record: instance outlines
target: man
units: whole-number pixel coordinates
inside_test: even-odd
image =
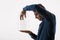
[[[56,22],[56,20],[55,15],[46,10],[44,6],[40,4],[32,4],[34,5],[29,5],[23,8],[23,10],[20,16],[20,20],[23,20],[25,15],[26,18],[26,11],[33,11],[35,16],[38,20],[42,21],[43,22],[39,25],[38,34],[36,35],[32,32],[28,30],[20,30],[20,32],[28,33],[31,37],[32,38],[35,40],[54,40],[55,36],[55,32],[56,28],[55,30]]]

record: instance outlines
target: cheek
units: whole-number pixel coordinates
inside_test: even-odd
[[[37,17],[40,18],[39,14]]]

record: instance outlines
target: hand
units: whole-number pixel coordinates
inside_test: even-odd
[[[20,18],[20,20],[24,20],[24,15],[26,19],[26,11],[23,10],[21,13]]]
[[[26,33],[31,34],[32,32],[28,30],[20,30],[18,31]]]

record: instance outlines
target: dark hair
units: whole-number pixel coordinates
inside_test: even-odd
[[[46,8],[41,4],[38,4],[38,6],[39,6],[44,9]]]
[[[41,4],[36,4],[35,8],[37,9],[38,6],[38,8],[41,7],[43,9],[47,9]],[[35,12],[36,12],[36,10],[32,10]]]

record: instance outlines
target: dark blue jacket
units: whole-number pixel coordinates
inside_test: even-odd
[[[23,8],[23,10],[28,11],[32,11],[36,10],[40,15],[41,16],[43,17],[42,23],[39,25],[38,34],[36,36],[34,33],[28,34],[35,40],[54,40],[55,36],[55,34],[56,28],[55,30],[56,26],[55,28],[56,24],[56,20],[55,15],[51,13],[45,9],[39,6],[37,5],[39,4],[32,4],[34,5],[29,5]]]

